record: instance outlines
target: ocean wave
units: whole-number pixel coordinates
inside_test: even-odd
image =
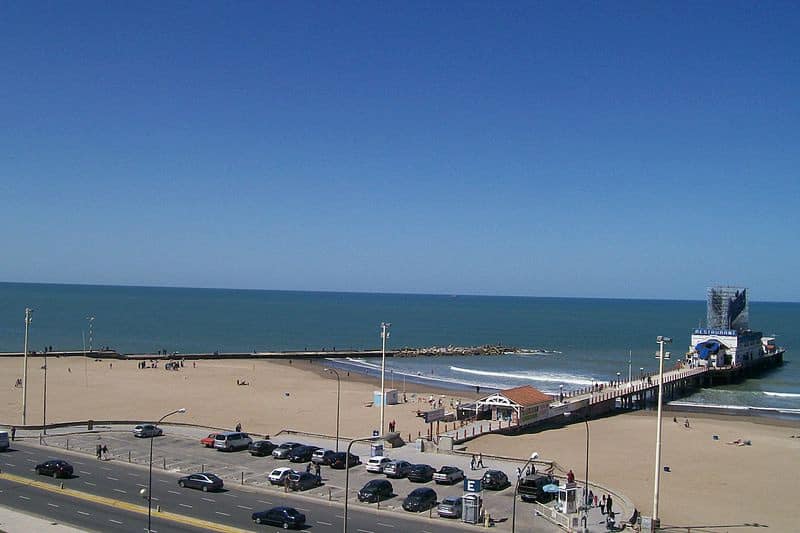
[[[763,391],[763,394],[767,395],[767,396],[787,398],[800,398],[800,393],[786,393],[766,391]]]
[[[790,408],[770,407],[766,407],[742,405],[720,404],[714,404],[694,402],[678,401],[674,401],[667,403],[671,406],[727,410],[736,411],[756,411],[777,413],[797,415],[800,414],[800,409]]]
[[[554,374],[546,375],[526,373],[512,373],[488,371],[470,369],[453,366],[450,366],[450,370],[471,375],[530,381],[537,381],[551,383],[560,383],[587,386],[592,384],[592,380],[575,376]]]

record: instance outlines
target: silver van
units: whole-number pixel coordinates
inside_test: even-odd
[[[6,431],[0,431],[0,451],[5,451],[9,449],[10,448],[9,433]]]
[[[247,449],[252,441],[252,440],[247,433],[237,432],[224,432],[216,434],[214,441],[214,447],[219,450],[224,451],[231,451]]]

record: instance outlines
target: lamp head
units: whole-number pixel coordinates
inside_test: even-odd
[[[672,341],[673,340],[669,337],[665,336],[658,336],[657,338],[657,342],[660,343],[671,343]]]
[[[539,456],[538,452],[534,452],[530,455],[530,459],[533,460],[535,460],[539,458]]]
[[[187,410],[185,408],[181,408],[176,411],[179,413],[186,413]]]

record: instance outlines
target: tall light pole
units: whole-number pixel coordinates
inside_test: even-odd
[[[389,329],[391,325],[390,323],[382,322],[381,325],[382,352],[381,375],[381,398],[380,421],[380,434],[384,434],[385,395],[385,361],[386,343],[389,336],[390,336]]]
[[[587,530],[588,518],[588,509],[589,475],[589,426],[588,422],[590,414],[590,405],[587,405],[584,420],[586,432],[586,439],[585,476],[585,483],[583,501],[584,499],[582,523],[583,521],[584,530]],[[571,416],[571,412],[565,412],[564,416]]]
[[[653,517],[654,525],[658,526],[659,521],[658,514],[661,462],[661,441],[662,419],[663,370],[663,363],[665,358],[669,358],[669,352],[664,352],[664,345],[673,342],[671,338],[664,336],[657,336],[657,342],[659,345],[659,352],[657,356],[659,360],[658,406],[657,411],[656,455],[654,483],[653,512]]]
[[[152,497],[152,468],[153,444],[154,436],[150,436],[150,446],[149,469],[149,477],[147,497],[148,501],[148,519],[147,532],[151,533],[151,519]],[[170,412],[161,417],[155,424],[157,427],[163,420],[172,415],[186,412],[186,408],[181,408]]]
[[[340,451],[339,450],[339,435],[340,413],[340,376],[336,370],[332,368],[326,368],[325,370],[331,373],[335,374],[337,381],[337,396],[336,419],[336,452]],[[346,462],[347,464],[347,457]]]
[[[33,310],[26,307],[25,312],[24,348],[23,361],[24,359],[23,368],[23,392],[22,415],[22,425],[25,426],[26,424],[27,390],[27,369],[28,347],[28,336],[29,326],[31,322]]]
[[[629,384],[632,380],[632,350],[629,350],[628,367],[629,367],[628,378],[628,379]]]
[[[44,352],[44,363],[42,367],[44,372],[43,377],[43,407],[42,432],[46,435],[47,428],[46,425],[46,419],[47,397],[47,349]]]
[[[88,328],[89,334],[89,351],[91,354],[93,347],[93,323],[95,319],[95,317],[94,316],[90,316],[85,318],[88,320],[89,330]]]
[[[344,502],[343,525],[342,533],[347,533],[348,517],[348,502],[349,480],[349,474],[350,468],[349,461],[352,445],[357,442],[372,442],[380,439],[383,437],[365,437],[351,440],[347,448],[345,459],[345,464],[346,476],[345,483]]]
[[[511,529],[512,533],[515,533],[516,502],[518,494],[518,491],[521,479],[521,476],[518,476],[513,496],[512,505],[512,525]],[[529,464],[536,459],[538,459],[539,455],[537,452],[533,452],[523,467],[522,472],[526,472]]]

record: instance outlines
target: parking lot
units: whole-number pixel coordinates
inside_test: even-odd
[[[164,435],[153,440],[153,467],[176,473],[185,474],[203,471],[215,473],[223,479],[227,486],[242,485],[261,488],[278,493],[285,491],[283,486],[272,486],[267,479],[268,472],[277,467],[286,466],[303,471],[308,463],[293,463],[271,457],[253,457],[247,451],[223,452],[201,446],[199,440],[211,431],[188,427],[163,425]],[[83,452],[94,456],[97,444],[108,446],[110,460],[148,465],[151,439],[133,437],[132,426],[101,426],[90,432],[70,432],[65,429],[59,434],[45,436],[43,444]],[[355,497],[358,490],[371,479],[385,478],[382,474],[368,473],[363,464],[350,468],[349,504],[401,511],[403,498],[415,488],[427,486],[435,490],[440,502],[444,497],[464,495],[460,481],[452,486],[437,485],[432,481],[425,483],[413,483],[405,479],[390,479],[396,496],[377,504],[359,503]],[[471,479],[480,478],[485,469],[470,472],[468,457],[418,452],[411,444],[398,448],[385,450],[385,455],[394,459],[403,459],[413,463],[428,463],[436,469],[444,465],[458,466]],[[345,471],[322,466],[321,473],[323,485],[304,492],[305,495],[331,501],[344,501]],[[510,516],[513,489],[507,488],[500,491],[483,491],[484,507],[492,516],[500,519]],[[270,439],[275,444],[290,441],[336,449],[335,440],[294,434],[283,434]],[[355,443],[352,450],[364,464],[370,455],[369,443]],[[489,464],[489,467],[504,470],[512,481],[510,466]],[[344,452],[348,441],[341,440],[338,448]],[[252,435],[253,440],[259,440],[260,436]]]

